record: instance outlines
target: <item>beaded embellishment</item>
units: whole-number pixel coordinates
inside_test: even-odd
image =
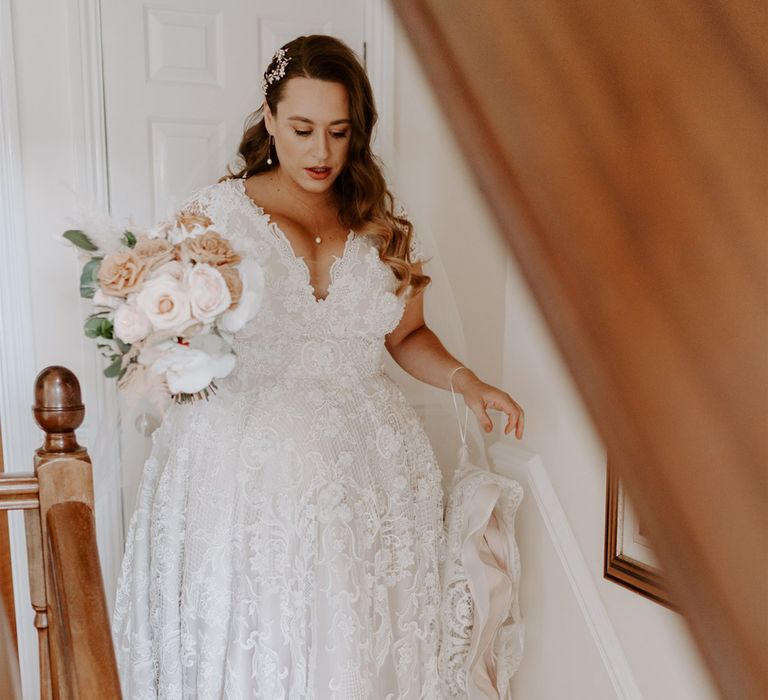
[[[263,93],[266,95],[268,87],[273,83],[284,77],[287,64],[291,59],[287,54],[286,50],[280,47],[273,55],[270,64],[277,61],[277,64],[275,68],[264,75],[261,85]]]

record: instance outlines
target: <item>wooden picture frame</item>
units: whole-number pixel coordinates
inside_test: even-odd
[[[612,468],[609,461],[607,465],[606,482],[606,507],[604,565],[604,577],[640,594],[678,613],[679,609],[671,602],[662,572],[655,557],[650,543],[643,530],[637,514],[632,507],[623,484],[616,469]]]

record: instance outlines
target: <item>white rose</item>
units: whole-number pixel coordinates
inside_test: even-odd
[[[186,266],[179,261],[172,260],[158,267],[150,273],[150,278],[155,278],[164,275],[168,275],[180,281],[183,280],[187,265]]]
[[[152,323],[144,312],[138,307],[132,304],[123,304],[116,311],[114,317],[114,334],[125,343],[132,344],[145,338],[152,330]]]
[[[200,332],[188,341],[188,346],[194,349],[201,350],[212,356],[225,354],[231,351],[231,342],[217,334],[208,332]]]
[[[94,305],[107,307],[115,309],[125,302],[124,300],[118,297],[104,294],[101,288],[97,288],[92,299]]]
[[[158,374],[165,374],[168,387],[171,393],[195,393],[207,387],[214,378],[223,378],[231,372],[235,365],[235,356],[231,353],[219,355],[211,355],[201,350],[188,347],[177,343],[169,342],[160,345],[157,349],[165,349],[159,359],[155,360],[151,366],[151,370]]]
[[[263,269],[253,258],[245,258],[237,267],[243,282],[243,289],[239,303],[234,309],[225,312],[218,321],[218,327],[227,332],[233,333],[238,331],[249,321],[253,319],[261,306],[263,301],[265,283]]]
[[[211,322],[231,305],[232,299],[224,277],[213,267],[204,263],[199,263],[188,269],[185,275],[185,281],[189,289],[192,315],[197,319],[204,322]]]
[[[136,300],[138,306],[147,316],[157,330],[182,329],[191,319],[190,301],[186,285],[170,275],[162,275],[145,281],[143,288],[138,294]]]

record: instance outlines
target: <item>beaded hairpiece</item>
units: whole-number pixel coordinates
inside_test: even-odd
[[[280,47],[273,55],[270,64],[277,61],[277,64],[275,68],[264,75],[261,85],[263,93],[266,95],[268,86],[277,81],[285,75],[285,70],[287,63],[292,59],[287,54],[286,50]]]

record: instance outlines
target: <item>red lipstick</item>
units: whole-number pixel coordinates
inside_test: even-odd
[[[325,167],[316,169],[309,168],[305,168],[305,170],[312,178],[317,180],[321,180],[325,179],[329,175],[331,171],[331,167]]]

